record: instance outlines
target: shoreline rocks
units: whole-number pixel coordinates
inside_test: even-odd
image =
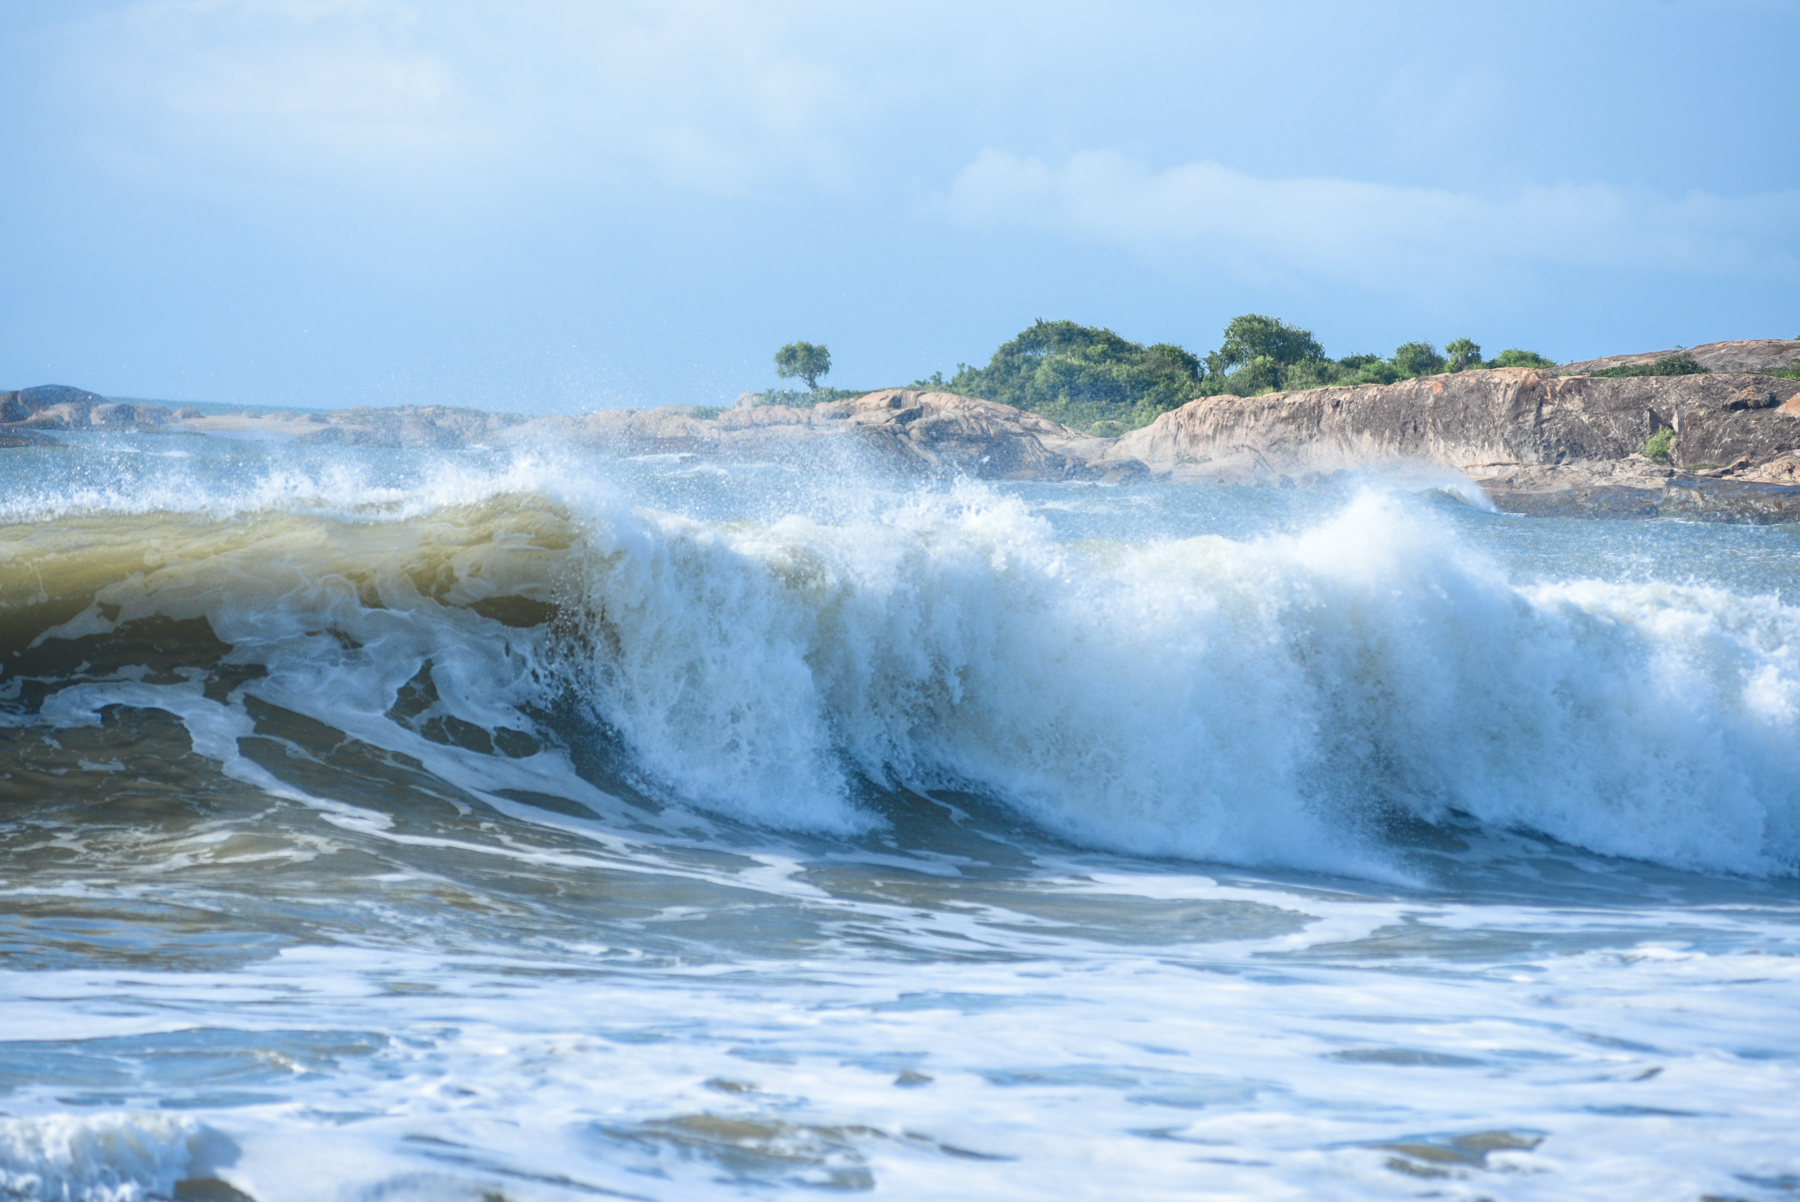
[[[983,479],[1119,483],[1154,478],[1250,486],[1309,487],[1354,471],[1379,470],[1462,489],[1472,480],[1503,511],[1544,516],[1677,517],[1756,522],[1800,520],[1800,381],[1759,373],[1800,362],[1800,341],[1744,340],[1681,351],[1713,370],[1686,376],[1595,377],[1575,370],[1655,360],[1668,352],[1614,357],[1552,371],[1523,368],[1473,370],[1394,383],[1196,399],[1119,438],[1099,438],[999,403],[944,392],[892,389],[806,408],[742,405],[724,411],[678,406],[538,418],[440,406],[212,415],[157,405],[118,402],[62,385],[0,393],[0,447],[54,443],[43,431],[82,430],[155,431],[346,446],[440,448],[579,447],[621,456],[672,455],[915,476],[965,475]],[[1666,428],[1673,432],[1667,463],[1642,456],[1648,438]]]
[[[580,416],[537,419],[508,432],[501,443],[526,443],[551,433],[559,440],[621,454],[694,454],[712,458],[780,461],[834,459],[846,467],[866,466],[903,475],[961,474],[993,480],[1123,479],[1147,474],[1142,465],[1096,465],[1099,448],[1106,443],[1043,417],[993,402],[941,392],[894,389],[805,408],[766,406],[734,408],[711,418],[694,417],[689,407],[603,411]]]
[[[1391,384],[1197,399],[1120,438],[1102,454],[1102,461],[1136,459],[1158,475],[1184,480],[1248,484],[1300,483],[1342,470],[1394,464],[1431,465],[1472,479],[1503,510],[1528,513],[1577,512],[1598,516],[1712,516],[1761,521],[1800,518],[1800,381],[1743,373],[1607,378],[1505,368],[1439,375]],[[1674,432],[1668,465],[1653,463],[1640,454],[1650,436],[1666,426]]]

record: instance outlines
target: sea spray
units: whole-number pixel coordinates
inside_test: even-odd
[[[1392,1197],[1398,1189],[1525,1199],[1772,1196],[1799,1172],[1793,800],[1793,530],[1509,520],[1432,492],[935,484],[801,475],[772,465],[238,447],[123,437],[0,462],[16,519],[0,536],[0,1192],[62,1198],[735,1198],[877,1188],[884,1197]]]
[[[1396,809],[1429,822],[1457,810],[1489,822],[1524,825],[1599,851],[1732,871],[1779,872],[1796,858],[1795,646],[1800,614],[1772,598],[1740,599],[1718,591],[1588,584],[1578,588],[1515,588],[1492,561],[1460,545],[1448,525],[1392,497],[1364,494],[1312,531],[1241,542],[1209,537],[1127,547],[1062,545],[1019,502],[971,487],[868,525],[836,527],[805,521],[723,530],[651,515],[633,541],[608,542],[586,578],[592,670],[583,684],[597,711],[635,746],[647,770],[714,805],[771,825],[846,822],[843,762],[876,781],[987,791],[1079,841],[1138,852],[1227,860],[1348,866],[1369,816]]]
[[[259,698],[430,764],[457,752],[459,779],[485,762],[500,789],[530,752],[538,788],[555,762],[581,792],[564,752],[583,740],[607,743],[636,784],[667,801],[770,827],[855,833],[881,824],[857,799],[860,787],[978,791],[1074,841],[1136,853],[1379,872],[1384,823],[1466,814],[1483,823],[1529,828],[1595,851],[1705,869],[1780,874],[1800,860],[1799,611],[1777,599],[1713,587],[1573,580],[1516,583],[1451,521],[1394,490],[1356,494],[1294,531],[1235,538],[1066,539],[1021,497],[986,485],[871,493],[828,513],[728,521],[630,505],[619,494],[534,460],[431,481],[425,492],[359,505],[269,504],[261,483],[253,506],[214,526],[169,511],[80,519],[62,534],[14,539],[4,572],[80,611],[31,641],[41,651],[150,620],[205,621],[225,664],[258,668],[222,701]],[[572,703],[584,728],[546,729],[547,716]]]

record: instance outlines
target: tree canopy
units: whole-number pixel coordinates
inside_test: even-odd
[[[1447,369],[1453,373],[1483,366],[1480,346],[1472,340],[1466,337],[1453,340],[1445,345],[1444,352],[1448,360]]]
[[[802,341],[785,345],[777,351],[774,357],[778,376],[782,378],[798,378],[804,381],[810,390],[818,390],[817,378],[829,374],[831,364],[828,348],[822,344],[817,345]]]
[[[1108,329],[1082,326],[1072,321],[1038,321],[996,350],[986,367],[961,366],[947,386],[954,392],[983,397],[1084,427],[1103,420],[1138,425],[1197,396],[1205,370],[1198,357],[1173,344],[1141,345],[1127,340]]]
[[[1264,357],[1280,368],[1325,357],[1323,348],[1311,331],[1288,325],[1278,319],[1258,314],[1245,314],[1231,320],[1225,328],[1220,349],[1210,357],[1216,374]]]
[[[1446,360],[1430,342],[1407,342],[1398,347],[1391,360],[1404,379],[1439,373],[1446,369]]]
[[[1453,339],[1441,351],[1425,340],[1403,343],[1388,357],[1366,352],[1331,360],[1311,331],[1254,312],[1233,318],[1224,329],[1219,349],[1201,357],[1171,343],[1138,345],[1105,328],[1087,327],[1071,321],[1038,321],[999,348],[984,368],[961,364],[948,382],[939,373],[916,384],[991,399],[1099,433],[1115,433],[1144,424],[1198,396],[1228,394],[1248,396],[1270,391],[1364,384],[1386,384],[1429,374],[1508,366],[1555,367],[1553,362],[1533,352],[1510,347],[1494,360],[1483,362],[1480,345],[1468,337]]]

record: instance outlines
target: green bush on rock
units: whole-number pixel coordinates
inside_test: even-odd
[[[1686,356],[1667,356],[1649,364],[1623,365],[1587,373],[1597,377],[1673,376],[1709,373],[1707,369]]]
[[[1523,367],[1545,369],[1552,369],[1558,366],[1555,362],[1534,352],[1517,348],[1509,348],[1485,365],[1490,368],[1513,367]]]

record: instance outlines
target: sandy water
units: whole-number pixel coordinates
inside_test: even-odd
[[[0,461],[0,1195],[28,1198],[734,1198],[873,1191],[901,1198],[1785,1198],[1800,1192],[1800,740],[1800,533],[1784,528],[1532,521],[1488,513],[1458,491],[1371,480],[1336,492],[892,482],[837,461],[802,470],[679,459],[329,451],[178,437],[101,437]]]

